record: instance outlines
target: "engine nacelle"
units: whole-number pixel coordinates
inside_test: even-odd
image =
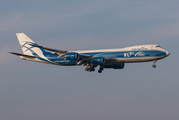
[[[79,54],[77,53],[67,53],[65,56],[66,60],[79,60]]]
[[[121,64],[109,65],[104,65],[104,68],[108,68],[119,69],[123,69],[124,67],[124,63],[119,63]]]
[[[102,57],[96,57],[92,58],[92,62],[91,60],[92,64],[104,64],[105,63],[105,59]]]

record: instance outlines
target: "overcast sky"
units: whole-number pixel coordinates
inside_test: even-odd
[[[0,97],[0,119],[3,120],[179,120],[179,67],[178,63],[179,57],[178,53],[179,49],[179,0],[84,0],[3,0],[0,4]],[[164,59],[157,61],[155,70],[152,67],[152,62],[142,63],[128,63],[123,70],[119,70],[105,69],[101,75],[96,72],[85,72],[85,67],[67,67],[50,65],[22,60],[17,56],[7,53],[11,51],[22,53],[21,49],[15,34],[15,33],[22,32],[26,34],[33,40],[41,45],[56,49],[69,50],[99,49],[128,47],[127,46],[147,44],[157,44],[171,52],[171,55]]]

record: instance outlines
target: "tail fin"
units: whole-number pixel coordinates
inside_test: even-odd
[[[28,44],[34,44],[38,45],[26,35],[23,33],[16,33],[16,35],[18,39],[23,52],[23,54],[30,55],[38,55],[43,53],[43,50],[36,47],[34,47]]]

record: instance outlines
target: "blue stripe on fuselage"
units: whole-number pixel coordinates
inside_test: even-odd
[[[144,51],[122,51],[118,52],[120,51],[112,52],[101,52],[85,53],[81,53],[83,54],[96,56],[105,57],[121,58],[125,59],[126,58],[137,58],[141,57],[139,58],[150,57],[161,57],[166,56],[166,52],[158,50],[148,50]],[[52,54],[54,53],[47,52],[43,50],[42,51],[43,53],[46,58],[51,61],[51,62],[48,61],[42,58],[38,58],[41,59],[43,61],[51,63],[52,62],[53,63],[61,65],[75,65],[78,63],[72,60],[67,60],[63,57],[58,58],[58,55]]]
[[[90,55],[94,55],[104,57],[109,57],[118,58],[122,58],[131,57],[129,58],[134,57],[158,57],[162,56],[161,57],[166,55],[166,52],[161,51],[157,50],[148,50],[146,51],[126,51],[118,52],[120,51],[112,52],[102,52],[86,53],[81,53],[83,54]]]

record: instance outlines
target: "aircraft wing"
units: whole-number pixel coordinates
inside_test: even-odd
[[[49,48],[37,45],[38,44],[30,44],[29,42],[29,45],[40,48],[45,50],[49,50],[50,51],[55,52],[55,54],[60,56],[60,57],[66,54],[67,52],[68,54],[68,51],[60,50]]]
[[[38,44],[28,44],[35,47],[41,48],[45,50],[48,50],[56,53],[53,53],[60,56],[58,57],[63,57],[68,53],[70,53],[70,51],[59,50],[45,47],[37,45]],[[90,55],[80,54],[79,54],[81,58],[82,57],[84,59],[88,59],[93,56]]]
[[[75,62],[79,62],[76,64],[85,64],[92,60],[92,58],[96,57],[100,57],[99,56],[104,58],[105,59],[105,63],[110,64],[111,63],[116,64],[120,62],[124,62],[125,61],[120,61],[116,58],[108,56],[109,57],[101,55],[97,56],[99,55],[92,56],[94,55],[89,55],[78,53],[76,54],[78,54],[80,59],[77,61]],[[50,51],[55,52],[54,54],[58,55],[60,57],[65,57],[67,53],[75,53],[73,52],[67,51],[54,49],[41,46],[40,46],[36,44],[29,44],[29,45],[40,48],[46,50]]]

